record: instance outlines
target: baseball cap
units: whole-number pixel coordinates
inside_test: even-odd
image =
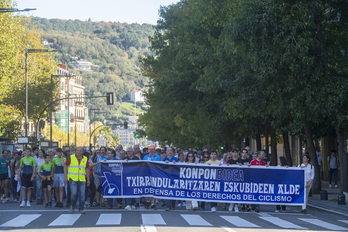
[[[155,146],[154,145],[150,145],[149,148],[150,149],[155,149]]]

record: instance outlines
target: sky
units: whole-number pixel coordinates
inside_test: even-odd
[[[141,24],[145,23],[152,24],[157,24],[157,20],[159,19],[158,11],[161,5],[164,6],[179,2],[179,0],[15,0],[17,3],[17,8],[20,10],[27,8],[36,8],[36,10],[24,13],[22,15],[36,16],[38,17],[52,19],[50,18],[67,19],[78,19],[85,22],[89,17],[93,21],[107,21],[126,23],[137,23]]]

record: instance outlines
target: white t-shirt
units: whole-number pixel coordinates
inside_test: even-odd
[[[306,165],[308,166],[306,168],[305,166],[303,163],[297,167],[301,167],[301,168],[305,169],[305,178],[306,182],[310,181],[311,179],[313,180],[315,175],[315,171],[314,166],[313,166],[310,164]]]
[[[37,158],[36,161],[36,173],[38,173],[40,166],[46,161],[43,159]]]

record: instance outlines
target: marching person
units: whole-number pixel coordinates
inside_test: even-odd
[[[8,168],[10,165],[10,161],[7,156],[7,151],[3,150],[2,153],[2,157],[0,157],[0,196],[4,195],[3,199],[3,203],[6,203],[9,192],[9,188],[10,178],[8,174]]]
[[[221,165],[220,159],[219,161],[218,159],[218,155],[216,150],[212,150],[210,154],[210,159],[205,163],[209,165],[213,164],[217,165]],[[211,202],[211,212],[216,212],[217,203],[215,202]]]
[[[71,191],[71,201],[70,212],[73,213],[76,206],[77,198],[79,195],[79,214],[85,214],[84,207],[85,196],[86,182],[88,187],[90,183],[89,176],[89,165],[87,157],[83,156],[83,152],[84,152],[82,147],[78,147],[75,154],[70,156],[66,161],[64,167],[64,177],[65,175],[64,181],[66,184],[69,180]],[[86,179],[87,176],[87,181]]]
[[[25,152],[25,157],[22,158],[20,162],[20,167],[17,172],[17,179],[20,184],[21,182],[21,186],[22,202],[20,206],[20,207],[24,207],[25,206],[29,207],[31,206],[30,202],[31,196],[31,191],[33,188],[33,183],[36,171],[36,164],[35,160],[31,155],[31,149],[27,148]],[[26,196],[26,191],[27,193],[27,199]],[[27,202],[25,203],[26,198]]]
[[[190,201],[186,201],[186,208],[187,210],[191,210],[196,211],[198,208],[198,201],[196,200],[192,200]],[[190,153],[189,151],[186,157],[186,162],[184,163],[189,164],[195,164],[196,162],[194,154],[191,150]]]
[[[268,167],[269,165],[269,163],[265,164],[267,163],[263,160],[262,161],[262,156],[263,156],[261,152],[257,152],[253,153],[256,154],[256,158],[250,162],[249,166],[248,164],[249,168],[251,165],[256,166],[264,166]],[[255,207],[255,212],[259,213],[260,211],[260,204],[256,204],[252,205]],[[249,211],[251,210],[250,207],[246,210]]]
[[[173,148],[169,147],[168,147],[166,151],[166,157],[163,159],[161,160],[167,163],[172,162],[178,162],[178,159],[174,156],[174,152]],[[173,210],[175,209],[176,200],[171,200],[165,199],[164,202],[166,205],[166,211]]]
[[[308,200],[308,196],[311,189],[315,174],[314,166],[310,164],[311,158],[309,154],[304,154],[302,157],[302,161],[304,162],[297,167],[299,167],[303,169],[305,169],[305,175],[306,187],[305,185],[306,193],[306,201],[304,205],[302,207],[302,213],[307,214],[307,210],[306,207]]]
[[[144,160],[151,161],[161,161],[161,159],[160,155],[155,154],[156,150],[154,145],[150,145],[149,148],[149,154],[144,157]],[[144,205],[146,210],[147,209],[150,207],[151,204],[151,209],[153,210],[157,210],[157,206],[156,208],[155,203],[156,200],[153,196],[150,203],[150,197],[148,197],[147,196],[146,201]]]
[[[63,206],[63,202],[62,204],[64,191],[65,186],[64,179],[64,169],[62,165],[66,160],[67,159],[63,157],[63,150],[60,148],[59,147],[56,151],[56,153],[57,157],[53,159],[52,163],[53,167],[54,179],[53,184],[54,189],[55,187],[56,200],[57,202],[55,207],[59,207],[62,208]]]
[[[284,168],[284,167],[288,168],[288,165],[285,157],[283,156],[278,158],[278,163],[277,167],[281,167]],[[276,211],[274,211],[278,213],[281,212],[286,212],[286,205],[276,205]]]
[[[53,164],[49,161],[51,161],[51,157],[47,154],[44,154],[44,158],[45,162],[41,165],[37,174],[41,179],[41,185],[37,187],[44,190],[44,196],[46,204],[45,203],[45,208],[50,207],[51,209],[52,205],[52,186],[53,182],[52,178],[53,174]]]

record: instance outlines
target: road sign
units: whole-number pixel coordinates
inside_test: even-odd
[[[29,137],[17,137],[17,144],[28,144],[29,142]]]
[[[98,145],[101,146],[106,146],[106,139],[102,138],[103,139],[98,139]]]

